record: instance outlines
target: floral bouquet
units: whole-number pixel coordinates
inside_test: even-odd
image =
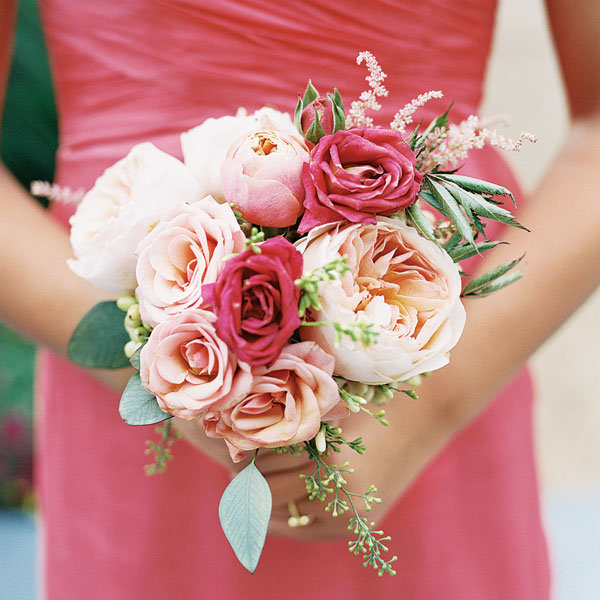
[[[348,463],[335,465],[326,459],[344,444],[359,453],[366,451],[362,440],[343,438],[343,419],[362,410],[387,426],[382,406],[398,392],[414,397],[419,377],[445,365],[466,324],[462,298],[484,297],[518,279],[517,260],[503,264],[461,286],[460,262],[501,244],[485,236],[487,219],[521,228],[500,197],[513,198],[506,188],[455,173],[469,150],[489,143],[516,150],[530,134],[522,134],[515,142],[484,127],[476,117],[451,125],[447,111],[428,124],[406,131],[418,107],[442,92],[426,92],[400,110],[387,128],[375,126],[367,111],[380,109],[379,98],[387,95],[383,73],[372,54],[362,51],[356,62],[367,64],[369,89],[346,111],[337,89],[322,97],[310,82],[296,106],[294,119],[271,108],[210,119],[181,136],[184,163],[146,143],[134,147],[128,155],[106,171],[82,199],[71,221],[75,259],[68,262],[74,272],[119,298],[96,305],[81,321],[68,348],[73,361],[86,367],[117,368],[131,364],[136,369],[121,397],[120,416],[130,425],[162,424],[160,443],[149,442],[156,459],[148,472],[164,471],[173,439],[168,418],[200,419],[208,436],[223,439],[236,463],[252,452],[252,460],[229,484],[218,507],[223,530],[243,566],[254,572],[265,540],[271,509],[271,492],[255,461],[258,452],[306,453],[314,464],[314,473],[304,476],[308,498],[323,500],[331,515],[350,514],[351,550],[381,574],[394,574],[393,559],[384,558],[388,539],[356,509],[359,500],[367,511],[378,500],[374,485],[361,494],[348,491],[345,478],[352,470]],[[308,516],[291,515],[290,526],[307,525]],[[36,193],[67,194],[54,186]]]

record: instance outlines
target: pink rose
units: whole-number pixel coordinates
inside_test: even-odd
[[[440,368],[448,363],[448,354],[461,337],[465,322],[465,312],[461,300],[461,282],[457,266],[442,248],[418,234],[417,230],[395,219],[378,216],[375,224],[331,224],[312,230],[309,235],[296,244],[304,258],[304,268],[307,272],[333,259],[346,256],[350,271],[340,280],[322,282],[319,287],[320,311],[311,311],[311,317],[320,321],[331,321],[352,324],[362,321],[373,323],[379,335],[376,343],[366,346],[345,336],[338,348],[333,327],[303,327],[300,332],[302,339],[314,341],[336,359],[335,374],[351,380],[374,385],[403,381],[415,375]]]
[[[313,438],[318,433],[322,419],[332,420],[346,416],[348,412],[340,398],[336,382],[331,378],[334,363],[333,359],[314,343],[304,342],[286,346],[276,361],[270,366],[252,368],[253,383],[249,394],[234,406],[222,411],[209,411],[204,418],[204,427],[208,436],[222,438],[227,441],[232,458],[236,462],[242,459],[246,451],[262,447],[270,448],[299,443]]]
[[[252,378],[249,365],[237,360],[217,334],[214,325],[216,316],[208,311],[196,309],[184,311],[160,323],[152,332],[147,343],[143,347],[140,354],[140,375],[143,386],[155,395],[162,410],[185,419],[198,418],[205,409],[231,405],[244,397],[250,389]]]
[[[302,257],[292,244],[279,235],[259,245],[261,251],[258,255],[249,249],[226,261],[223,271],[215,284],[203,286],[202,293],[206,301],[212,305],[218,317],[216,330],[240,359],[254,366],[271,363],[277,358],[291,335],[299,326],[298,309],[300,290],[293,282],[302,275]]]
[[[219,205],[212,197],[208,196],[193,204],[183,204],[175,218],[157,224],[154,228],[140,243],[137,249],[138,259],[136,271],[138,286],[136,291],[143,321],[153,327],[170,316],[189,308],[201,307],[203,303],[201,289],[203,284],[216,281],[223,268],[225,256],[242,251],[245,247],[245,238],[230,207],[226,205]]]
[[[234,204],[236,209],[240,211],[245,219],[254,224],[272,227],[285,227],[295,224],[303,211],[304,189],[302,182],[302,166],[309,158],[308,149],[302,140],[289,133],[272,130],[262,130],[247,135],[231,147],[221,169],[223,191],[227,202]]]
[[[319,96],[309,104],[302,110],[301,117],[301,130],[306,134],[315,120],[315,111],[316,111],[319,121],[325,135],[331,135],[334,131],[335,126],[334,107],[332,100],[326,97]]]
[[[355,223],[374,223],[377,215],[388,215],[411,206],[416,200],[422,181],[422,174],[416,170],[414,154],[399,132],[375,127],[364,127],[339,131],[333,135],[322,137],[311,153],[310,162],[305,165],[303,171],[303,180],[306,191],[304,204],[306,211],[298,229],[303,233],[319,225],[345,220]]]

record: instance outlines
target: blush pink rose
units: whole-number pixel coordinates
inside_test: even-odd
[[[282,228],[295,224],[303,211],[304,189],[302,182],[302,167],[309,157],[309,152],[304,142],[293,134],[272,130],[261,130],[245,136],[231,147],[225,160],[221,167],[221,175],[223,190],[227,202],[234,204],[246,220],[257,225]]]
[[[302,256],[284,237],[277,236],[262,243],[258,254],[249,249],[227,260],[223,270],[216,283],[204,286],[202,292],[206,301],[211,304],[218,317],[217,331],[239,358],[254,366],[268,364],[276,359],[292,334],[300,325],[298,310],[300,290],[294,283],[302,274]]]
[[[160,408],[173,415],[186,419],[198,418],[206,409],[237,402],[249,392],[252,380],[249,365],[237,360],[217,334],[214,326],[216,318],[214,314],[204,310],[196,309],[180,313],[159,324],[153,331],[140,353],[140,377],[145,388],[156,395]]]
[[[322,137],[311,153],[310,161],[303,167],[303,180],[306,192],[304,204],[306,210],[298,230],[303,233],[319,225],[345,220],[355,223],[374,223],[377,215],[388,215],[411,206],[416,200],[422,181],[422,175],[415,167],[415,155],[400,133],[396,131],[374,127],[364,127],[339,131],[333,135]]]
[[[208,411],[203,422],[207,436],[226,439],[233,460],[238,463],[247,451],[262,447],[271,448],[298,443],[312,439],[318,432],[322,420],[338,419],[348,414],[345,404],[341,401],[337,385],[332,376],[334,359],[311,341],[286,346],[276,361],[270,366],[252,368],[253,383],[249,394],[238,403],[222,411]]]
[[[202,285],[216,281],[223,268],[225,257],[233,253],[240,252],[245,249],[245,238],[230,207],[218,204],[212,197],[208,196],[193,204],[183,204],[174,218],[157,224],[154,228],[140,243],[137,249],[138,259],[136,270],[138,286],[136,291],[139,301],[142,320],[153,327],[167,318],[189,308],[202,307],[203,301],[201,291]]]
[[[306,272],[344,255],[351,270],[340,280],[322,282],[319,287],[320,311],[310,311],[314,320],[354,324],[360,321],[372,322],[379,335],[376,343],[367,346],[344,337],[341,345],[336,344],[334,327],[303,327],[300,332],[302,339],[314,341],[335,358],[335,373],[349,380],[375,385],[404,381],[415,375],[440,368],[449,362],[448,354],[461,337],[465,322],[465,311],[461,301],[461,282],[457,266],[442,248],[418,234],[417,230],[395,219],[378,216],[375,224],[335,224],[314,229],[296,245],[302,253]]]

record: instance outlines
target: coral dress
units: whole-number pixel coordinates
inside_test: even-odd
[[[118,397],[80,369],[44,351],[39,376],[38,482],[44,526],[44,584],[47,600],[255,599],[360,598],[422,600],[542,600],[549,595],[548,561],[540,520],[532,446],[532,390],[527,372],[521,372],[476,421],[460,434],[417,480],[380,525],[392,536],[398,576],[379,578],[346,550],[346,542],[308,543],[268,538],[257,572],[251,576],[236,562],[216,519],[219,498],[229,479],[226,471],[183,441],[174,446],[175,457],[164,476],[146,477],[144,443],[152,429],[127,427],[118,415]],[[477,111],[494,22],[495,0],[347,0],[341,3],[330,0],[93,0],[39,0],[57,88],[60,129],[57,181],[73,188],[89,188],[104,169],[126,154],[133,144],[147,140],[180,157],[179,134],[209,117],[233,113],[241,104],[252,111],[266,103],[293,112],[297,92],[303,90],[309,76],[322,91],[335,84],[349,102],[365,88],[364,69],[353,64],[359,50],[372,50],[388,75],[389,99],[379,117],[385,124],[399,106],[421,92],[441,88],[454,103],[455,120]],[[494,152],[485,150],[475,155],[464,171],[515,188],[515,180]],[[430,115],[446,106],[440,102],[427,106]],[[54,214],[66,221],[66,207],[57,206]]]

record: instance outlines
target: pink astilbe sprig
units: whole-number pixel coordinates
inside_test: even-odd
[[[41,198],[46,198],[49,200],[69,204],[79,204],[79,203],[85,194],[85,190],[81,189],[74,191],[67,187],[45,181],[36,180],[31,182],[30,189],[30,193],[34,196]]]
[[[414,121],[412,116],[416,111],[417,109],[425,105],[430,100],[434,98],[443,98],[443,92],[433,90],[419,95],[418,97],[412,100],[396,113],[390,125],[391,129],[396,130],[403,133],[407,125]]]
[[[518,151],[526,140],[534,143],[538,140],[533,134],[522,131],[516,139],[500,134],[494,129],[484,126],[484,122],[477,115],[472,115],[458,124],[452,124],[447,128],[437,128],[426,137],[424,152],[419,156],[418,165],[422,171],[427,171],[441,165],[446,166],[457,167],[462,161],[466,159],[470,150],[483,148],[486,143],[503,150],[510,151]]]
[[[373,126],[373,119],[365,115],[368,110],[377,111],[381,109],[381,105],[377,100],[378,97],[386,97],[389,93],[383,82],[387,76],[382,70],[378,63],[377,59],[369,51],[361,51],[356,60],[357,64],[360,65],[365,62],[369,73],[365,78],[371,89],[362,92],[358,100],[352,102],[346,120],[346,127]]]

